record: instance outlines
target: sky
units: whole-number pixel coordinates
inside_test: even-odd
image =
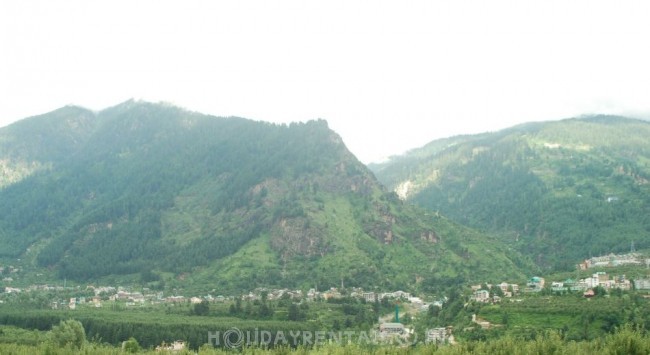
[[[282,123],[323,118],[341,136],[350,150],[364,163],[377,162],[442,137],[499,130],[519,123],[560,119],[594,113],[620,114],[650,119],[650,1],[559,0],[427,1],[281,0],[238,1],[98,0],[4,0],[0,2],[0,127],[26,117],[41,114],[71,104],[99,111],[132,98],[174,104],[190,110],[220,116],[233,116]]]

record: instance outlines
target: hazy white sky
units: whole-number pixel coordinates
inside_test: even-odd
[[[586,113],[619,113],[650,118],[650,1],[523,1],[340,1],[270,0],[248,1],[170,1],[4,0],[0,2],[0,126],[70,104],[100,110],[131,98],[168,102],[199,112],[223,116],[232,115],[265,121],[286,122],[325,118],[362,162],[375,161],[445,136],[501,129],[522,122],[563,118]]]

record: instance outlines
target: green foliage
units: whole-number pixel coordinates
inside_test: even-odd
[[[77,320],[70,319],[68,320],[62,321],[57,325],[53,326],[51,331],[47,334],[48,341],[60,347],[65,347],[80,348],[86,343],[86,334],[83,325]]]
[[[570,270],[578,260],[592,255],[629,250],[632,241],[639,249],[650,247],[650,239],[643,237],[650,228],[650,219],[647,212],[650,208],[650,145],[646,138],[650,133],[650,123],[617,117],[598,116],[554,122],[524,125],[494,133],[458,137],[437,141],[386,164],[372,166],[378,178],[393,189],[406,181],[410,181],[409,200],[428,209],[443,214],[460,223],[501,235],[502,239],[533,259],[538,265],[563,270]]]
[[[199,303],[193,305],[193,314],[195,315],[204,316],[208,315],[210,310],[209,303],[207,300],[204,300]]]
[[[9,343],[31,345],[36,345],[46,340],[47,333],[44,331],[25,329],[12,326],[0,326],[0,343]]]
[[[520,354],[565,355],[618,354],[633,355],[650,353],[650,338],[644,332],[628,327],[624,327],[604,338],[577,342],[564,339],[558,332],[551,331],[541,333],[534,339],[525,339],[517,337],[507,336],[501,338],[477,341],[467,341],[452,345],[417,344],[409,347],[390,345],[366,345],[354,343],[348,344],[327,344],[316,347],[307,347],[299,346],[295,348],[278,347],[269,349],[255,348],[249,348],[239,349],[243,353],[251,353],[263,355],[286,354],[309,354],[313,355],[328,354],[333,355],[356,354],[398,355],[415,354],[455,355],[462,354],[490,355],[495,354]],[[62,348],[43,345],[32,345],[0,344],[0,353],[6,354],[29,355],[37,353],[50,354],[82,354],[115,355],[124,353],[126,349],[92,343],[81,349]],[[198,349],[198,353],[202,355],[220,355],[233,353],[232,349],[221,349],[205,344]],[[155,354],[160,353],[152,350],[140,350],[140,354]]]
[[[130,353],[136,353],[140,352],[141,348],[138,342],[135,338],[131,337],[131,338],[124,342],[122,347],[125,352]]]
[[[29,248],[34,265],[64,279],[84,282],[97,279],[134,281],[157,289],[190,288],[201,293],[216,289],[224,293],[235,293],[261,286],[326,289],[341,284],[386,289],[403,289],[421,287],[414,281],[421,280],[429,292],[474,278],[497,278],[505,268],[510,277],[519,277],[530,264],[498,241],[439,217],[428,216],[421,210],[403,204],[393,193],[386,192],[370,172],[345,147],[340,139],[322,120],[288,125],[277,125],[236,118],[217,118],[162,105],[130,101],[97,113],[68,109],[35,118],[12,129],[0,129],[0,137],[30,142],[29,158],[42,163],[54,161],[50,169],[38,171],[0,189],[0,257],[21,258]],[[30,138],[29,133],[56,118],[65,123],[66,114],[82,115],[85,129],[68,132],[65,126],[45,132],[47,142],[61,140],[66,147],[51,152]],[[269,318],[270,309],[260,309]]]
[[[306,318],[306,314],[301,310],[297,304],[293,303],[292,302],[289,306],[287,314],[287,319],[290,321],[304,321]]]

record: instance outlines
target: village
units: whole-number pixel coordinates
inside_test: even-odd
[[[290,299],[296,302],[324,302],[347,298],[351,298],[368,303],[386,300],[392,304],[400,304],[414,314],[427,311],[432,307],[444,308],[446,297],[436,299],[433,295],[416,296],[402,290],[382,292],[368,291],[358,287],[344,288],[332,287],[323,291],[312,288],[306,291],[301,290],[257,288],[238,296],[211,295],[184,295],[172,289],[171,295],[166,295],[164,291],[120,286],[97,286],[93,285],[68,287],[59,285],[31,285],[23,288],[10,286],[13,281],[12,275],[19,274],[20,269],[12,266],[0,266],[0,271],[3,275],[4,295],[0,296],[0,304],[10,300],[12,296],[30,294],[45,294],[51,297],[44,306],[56,310],[75,310],[79,308],[87,309],[118,306],[124,309],[139,307],[194,305],[205,303],[233,303],[238,300],[246,302],[267,301]],[[533,276],[524,283],[502,282],[497,284],[487,283],[469,285],[466,295],[468,301],[483,304],[494,304],[505,301],[520,302],[522,297],[543,293],[550,296],[581,292],[584,298],[594,297],[598,289],[607,293],[617,290],[624,291],[635,290],[650,293],[650,276],[632,279],[623,274],[609,274],[601,269],[625,265],[650,269],[650,259],[643,259],[640,254],[632,253],[619,255],[611,254],[585,260],[576,266],[576,270],[584,272],[594,268],[600,268],[588,277],[546,281],[543,277]],[[379,318],[376,331],[381,339],[406,339],[414,333],[414,329],[400,322],[396,307],[395,316]],[[425,333],[427,342],[446,343],[453,342],[452,327],[428,328]],[[471,321],[486,329],[490,324],[474,317]]]
[[[547,283],[543,277],[535,276],[531,277],[523,287],[518,284],[504,282],[494,285],[489,283],[470,286],[472,293],[469,300],[484,303],[494,303],[499,302],[504,298],[510,298],[521,293],[536,293],[544,291],[549,291],[553,293],[582,292],[585,298],[594,297],[594,289],[599,287],[607,291],[616,289],[625,291],[632,290],[650,290],[650,274],[643,278],[638,278],[631,280],[623,274],[617,275],[611,275],[604,271],[596,271],[589,277],[577,279],[568,278],[564,280],[557,280]],[[637,253],[627,254],[611,254],[587,259],[575,266],[577,270],[584,271],[597,267],[602,268],[625,266],[644,266],[650,271],[650,259],[643,259],[641,255]]]

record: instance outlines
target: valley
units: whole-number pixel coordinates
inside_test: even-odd
[[[259,351],[362,352],[423,352],[450,353],[495,347],[529,349],[551,343],[582,354],[609,346],[598,342],[606,336],[647,348],[650,313],[649,237],[650,169],[650,123],[621,117],[597,116],[522,125],[498,132],[441,139],[381,164],[362,165],[324,120],[275,125],[236,117],[215,117],[166,105],[131,100],[98,112],[70,106],[0,128],[0,287],[0,352],[20,353],[82,351],[118,353],[123,345],[141,352],[172,351],[219,353],[251,334],[269,342],[248,344]]]

